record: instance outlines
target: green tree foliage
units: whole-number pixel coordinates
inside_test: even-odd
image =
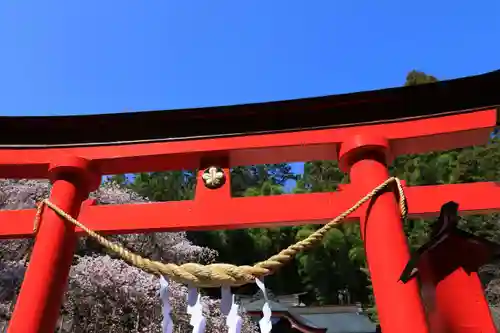
[[[174,201],[191,199],[194,197],[195,179],[196,172],[192,171],[170,171],[166,172],[141,173],[135,176],[134,180],[130,183],[129,187],[137,193],[154,201]]]
[[[291,166],[285,163],[281,163],[279,164],[269,164],[244,167],[236,167],[231,170],[231,192],[234,197],[239,197],[247,195],[250,192],[245,192],[249,189],[261,189],[264,183],[274,186],[274,188],[283,187],[288,180],[294,180],[297,176],[291,172]]]
[[[405,85],[406,86],[411,86],[421,84],[437,82],[438,80],[434,76],[428,75],[421,71],[413,70],[407,74]]]
[[[266,282],[276,294],[291,293],[307,291],[305,303],[326,304],[337,304],[340,290],[349,290],[351,301],[364,303],[376,321],[376,313],[363,245],[358,224],[342,224],[328,234],[321,246],[298,256],[295,261]],[[444,152],[430,152],[426,154],[399,156],[390,167],[391,174],[405,180],[410,185],[444,184],[483,181],[496,181],[500,179],[500,139],[494,139],[487,146],[471,147]],[[234,197],[282,195],[287,180],[296,180],[294,194],[336,191],[339,184],[348,183],[348,176],[340,171],[336,161],[305,161],[303,175],[295,175],[287,163],[233,168],[231,172],[231,190]],[[187,235],[195,244],[212,248],[219,252],[218,261],[244,265],[262,260],[312,233],[319,226],[305,225],[304,226],[258,229],[191,232]],[[171,171],[138,174],[130,181],[123,177],[113,177],[116,181],[155,201],[193,199],[195,186],[195,171]],[[467,217],[461,222],[461,227],[488,238],[500,242],[500,230],[496,223],[497,215]],[[404,225],[412,251],[427,241],[432,221],[419,219],[410,221]],[[414,69],[407,74],[405,86],[437,82],[436,78]],[[255,290],[242,288],[239,292],[252,292]]]

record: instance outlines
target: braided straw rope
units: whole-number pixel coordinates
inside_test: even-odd
[[[390,184],[395,183],[397,187],[401,213],[404,219],[407,213],[407,207],[402,185],[399,179],[391,177],[375,188],[350,208],[322,227],[304,239],[292,245],[267,259],[252,266],[237,266],[229,264],[218,263],[207,265],[189,263],[178,265],[170,263],[166,264],[148,259],[131,252],[120,245],[112,242],[88,228],[48,200],[43,200],[38,207],[33,231],[37,232],[44,205],[48,206],[59,215],[85,232],[103,246],[133,266],[155,275],[163,275],[174,281],[194,287],[204,288],[230,286],[239,286],[249,283],[253,283],[255,279],[270,275],[289,262],[300,252],[308,250],[320,243],[326,234],[330,230],[365,203],[389,187]]]

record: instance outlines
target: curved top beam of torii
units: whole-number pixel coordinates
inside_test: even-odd
[[[418,118],[460,113],[475,110],[495,107],[500,104],[500,69],[485,74],[409,87],[402,87],[329,96],[240,105],[171,110],[76,116],[26,117],[0,117],[0,148],[55,148],[63,146],[85,146],[110,145],[179,140],[262,134],[365,125],[373,123],[385,123]],[[264,115],[266,122],[261,121]]]

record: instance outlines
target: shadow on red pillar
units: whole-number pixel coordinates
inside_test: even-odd
[[[394,192],[388,191],[373,199],[360,220],[361,233],[365,246],[381,328],[384,333],[424,333],[428,332],[424,309],[421,300],[418,286],[416,280],[405,284],[400,281],[400,274],[410,257],[406,237],[404,233],[400,210]],[[387,141],[381,138],[359,135],[342,144],[339,154],[340,167],[345,171],[349,171],[352,186],[356,186],[360,191],[368,192],[388,179],[389,175],[387,165],[390,160],[390,153]]]
[[[431,332],[442,333],[497,333],[477,272],[479,268],[490,260],[493,254],[500,254],[500,246],[496,244],[461,230],[457,228],[458,218],[458,204],[451,201],[442,206],[440,217],[434,225],[430,241],[422,246],[411,258],[401,276],[401,280],[406,283],[418,274],[421,284],[422,295],[429,320]]]
[[[9,326],[7,333],[51,333],[55,332],[63,297],[67,284],[68,276],[73,257],[76,239],[73,226],[62,219],[50,209],[45,209],[41,221],[29,263]],[[100,177],[90,172],[89,162],[83,159],[74,157],[69,157],[50,165],[49,173],[53,185],[50,198],[52,202],[74,217],[78,215],[82,203],[87,197],[90,191],[94,190],[100,185]]]

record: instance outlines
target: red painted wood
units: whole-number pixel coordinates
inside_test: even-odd
[[[203,204],[196,200],[169,202],[96,206],[84,206],[79,216],[81,221],[91,229],[104,234],[115,234],[172,231],[249,228],[306,224],[322,224],[335,217],[351,206],[366,194],[362,189],[357,189],[350,185],[343,185],[342,191],[329,193],[291,194],[265,197],[223,198],[219,197],[216,204],[209,206]],[[409,203],[409,217],[414,218],[438,216],[442,204],[451,201],[459,202],[462,215],[485,214],[500,211],[500,185],[493,182],[480,182],[476,183],[405,187],[405,193]],[[34,209],[0,211],[0,239],[32,237],[33,220],[35,213]],[[361,209],[352,214],[346,222],[358,221],[363,209]],[[77,234],[84,236],[78,228]]]
[[[490,311],[489,305],[485,297],[482,285],[477,272],[466,273],[462,268],[456,270],[435,286],[435,295],[437,310],[444,329],[440,332],[463,333],[475,332],[488,333],[498,333]]]
[[[72,225],[65,223],[53,210],[48,209],[43,212],[43,217],[33,249],[29,263],[13,313],[9,324],[8,333],[51,333],[55,331],[58,318],[72,260],[77,238]],[[65,158],[63,163],[52,164],[49,173],[54,181],[50,199],[57,205],[73,216],[77,216],[82,202],[88,194],[88,190],[93,190],[89,185],[94,182],[96,177],[89,176],[87,162],[78,158]]]
[[[410,257],[406,236],[404,232],[400,209],[393,192],[388,191],[379,195],[370,202],[366,210],[362,211],[360,217],[360,229],[365,248],[368,265],[370,272],[380,325],[384,333],[427,333],[428,329],[423,305],[420,296],[418,282],[414,279],[405,284],[399,278]],[[358,189],[369,192],[390,177],[385,161],[389,154],[389,143],[382,138],[365,135],[360,135],[353,137],[342,146],[339,154],[340,162],[349,171],[351,182]]]
[[[496,123],[496,110],[487,110],[442,117],[394,122],[311,131],[301,131],[277,134],[244,136],[214,139],[177,141],[170,142],[77,148],[37,149],[0,149],[0,178],[47,178],[47,168],[49,163],[56,158],[68,155],[80,156],[91,161],[101,174],[119,174],[152,171],[195,169],[199,167],[202,158],[223,152],[227,154],[230,166],[315,160],[336,160],[336,149],[340,143],[355,135],[360,133],[384,137],[389,140],[394,156],[410,153],[420,153],[468,146],[486,143]]]
[[[353,184],[344,186],[340,192],[248,198],[230,198],[229,183],[219,190],[209,190],[198,185],[195,201],[83,207],[79,219],[91,229],[106,234],[223,228],[227,229],[312,223],[323,223],[347,209],[374,187],[388,178],[387,168],[368,153],[373,146],[368,139],[382,136],[383,150],[390,150],[392,156],[449,149],[487,143],[492,128],[496,125],[496,110],[485,110],[453,115],[321,130],[213,139],[78,148],[40,149],[0,149],[0,178],[50,178],[51,163],[57,160],[66,160],[54,166],[68,171],[68,155],[89,160],[89,168],[104,174],[111,174],[184,169],[195,169],[206,164],[208,159],[217,159],[227,173],[231,166],[266,163],[334,159],[342,144],[362,134],[365,139],[351,142],[351,148],[356,150],[356,159],[349,159]],[[368,216],[365,206],[353,214],[349,221],[361,219],[362,226],[368,221],[377,226],[364,234],[380,314],[384,331],[424,333],[426,329],[412,283],[405,288],[393,280],[400,274],[408,255],[404,244],[396,206],[392,194],[386,193],[377,202]],[[52,332],[57,318],[62,292],[66,283],[75,236],[82,234],[49,211],[45,215],[8,333]],[[414,187],[406,188],[410,217],[437,215],[442,204],[451,200],[458,202],[463,213],[487,213],[500,210],[500,187],[494,183],[469,184]],[[0,238],[32,237],[34,210],[0,211]],[[75,215],[85,197],[80,191],[92,185],[77,184],[57,178],[50,198],[63,209]],[[453,301],[450,293],[442,292],[443,304]],[[461,281],[450,287],[467,290],[467,283]]]
[[[451,234],[431,252],[426,253],[420,258],[419,269],[419,277],[430,326],[433,332],[478,332],[493,333],[497,332],[483,288],[477,272],[478,268],[489,261],[492,255],[490,246],[455,235]]]

